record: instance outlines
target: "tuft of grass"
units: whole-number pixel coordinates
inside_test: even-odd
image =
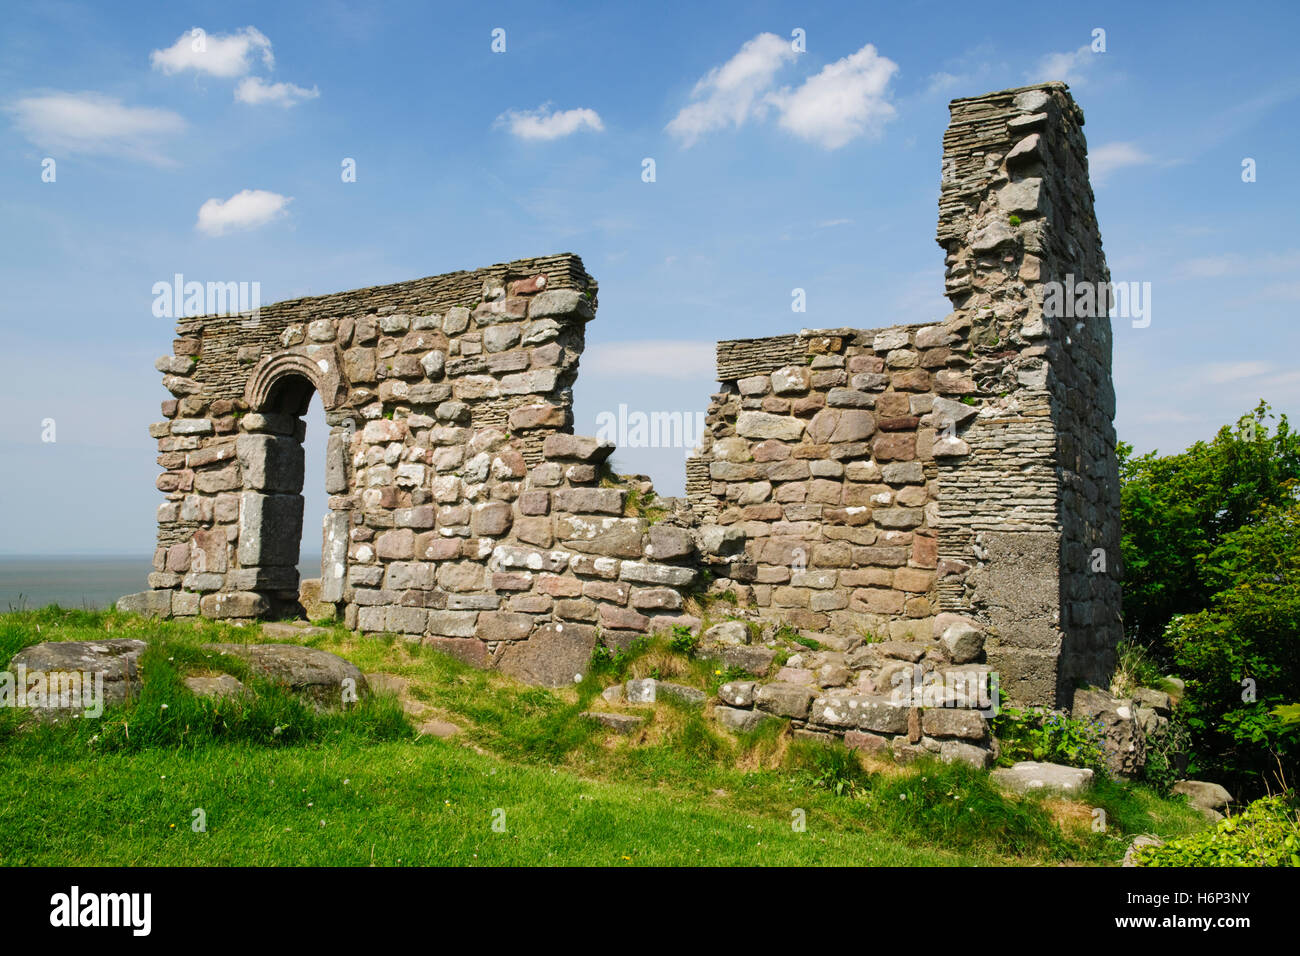
[[[1126,638],[1119,643],[1117,665],[1111,681],[1110,692],[1117,697],[1129,697],[1138,689],[1144,687],[1158,688],[1165,683],[1160,667],[1148,649]]]

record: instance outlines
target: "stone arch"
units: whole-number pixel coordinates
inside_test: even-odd
[[[293,379],[305,379],[321,397],[326,412],[339,408],[347,395],[348,387],[341,372],[341,363],[337,349],[332,346],[304,346],[285,350],[263,358],[254,368],[245,386],[244,400],[252,411],[264,411],[279,389]]]
[[[337,477],[326,476],[327,489],[334,493],[347,484],[343,422],[351,417],[352,410],[343,406],[350,389],[341,372],[339,353],[333,345],[309,345],[286,349],[266,357],[254,367],[245,385],[244,400],[254,413],[241,420],[237,448],[243,478],[237,555],[240,568],[251,574],[253,582],[248,589],[260,594],[273,614],[298,613],[300,545],[304,518],[304,421],[314,392],[320,395],[330,430],[327,455],[338,459],[333,468],[327,460],[327,471],[340,471]],[[333,602],[342,598],[343,563],[347,553],[338,554],[340,541],[345,545],[349,515],[344,511],[332,511],[326,518],[323,537],[323,590]]]

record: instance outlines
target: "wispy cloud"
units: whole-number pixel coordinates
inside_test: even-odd
[[[267,72],[274,69],[275,61],[271,40],[254,26],[248,26],[229,34],[210,34],[197,26],[185,32],[170,47],[153,51],[150,58],[153,68],[167,75],[189,71],[225,79],[243,78],[235,89],[234,100],[253,106],[273,105],[287,108],[305,100],[318,98],[320,94],[316,86],[307,88],[286,82],[271,82],[251,74],[259,59]]]
[[[1040,58],[1035,67],[1025,73],[1026,80],[1031,83],[1060,80],[1074,87],[1084,86],[1100,58],[1106,54],[1093,52],[1090,45],[1086,44],[1074,51],[1049,53]]]
[[[211,236],[219,236],[228,232],[252,229],[266,224],[283,215],[291,198],[270,191],[245,189],[226,200],[212,198],[203,203],[199,210],[196,225],[198,231]]]
[[[506,127],[512,135],[524,140],[547,141],[564,137],[584,129],[603,131],[604,125],[597,112],[588,108],[578,108],[562,111],[553,110],[550,104],[544,104],[536,110],[530,111],[509,110],[499,116],[495,125]]]
[[[709,71],[692,89],[693,102],[682,108],[665,129],[689,148],[703,135],[714,130],[740,127],[753,120],[762,120],[775,109],[779,126],[798,137],[832,151],[865,134],[878,134],[881,127],[896,114],[888,98],[888,83],[898,68],[894,62],[878,54],[872,43],[829,65],[797,86],[773,89],[778,72],[797,57],[788,40],[765,32],[746,42],[729,61]]]
[[[1184,262],[1174,275],[1179,279],[1200,278],[1222,278],[1282,274],[1290,275],[1300,270],[1300,250],[1294,249],[1280,252],[1250,255],[1234,252],[1228,252],[1189,259]]]
[[[996,76],[1006,77],[1010,70],[1005,62],[994,62],[996,50],[992,44],[986,42],[970,49],[944,63],[945,69],[930,74],[922,95],[927,97],[940,96],[965,96],[976,95],[997,85]]]
[[[715,364],[715,343],[711,341],[681,340],[640,340],[599,344],[589,347],[583,356],[582,363],[584,375],[609,376],[630,376],[674,379],[709,378],[713,375]]]
[[[797,56],[789,41],[771,33],[762,33],[745,43],[735,55],[725,63],[712,69],[698,81],[692,92],[693,102],[682,109],[667,125],[666,130],[689,148],[704,134],[715,130],[741,126],[751,119],[762,116],[768,109],[763,97],[770,89],[779,70]]]
[[[314,85],[310,90],[291,83],[283,82],[269,84],[257,76],[243,78],[235,90],[235,100],[253,105],[268,103],[285,107],[290,107],[301,101],[319,97],[319,90]]]
[[[255,27],[249,26],[230,34],[210,34],[198,27],[182,33],[172,46],[153,51],[150,58],[153,68],[169,75],[189,70],[225,78],[239,77],[248,73],[255,58],[259,55],[267,70],[275,67],[271,41]]]
[[[1259,361],[1239,361],[1230,363],[1213,363],[1206,366],[1202,372],[1203,378],[1211,384],[1219,385],[1245,378],[1259,376],[1271,371],[1274,367],[1271,363]]]
[[[95,92],[56,92],[32,94],[14,101],[5,107],[18,130],[36,146],[55,152],[113,155],[147,162],[162,166],[175,164],[160,151],[160,142],[185,130],[186,122],[180,115],[165,109],[126,106],[120,100]]]
[[[792,92],[784,89],[767,97],[780,111],[779,125],[799,137],[831,150],[839,148],[863,134],[878,135],[884,124],[895,116],[895,110],[888,100],[888,84],[898,68],[896,63],[879,55],[873,45],[867,44],[855,53],[827,66]]]
[[[1150,155],[1131,142],[1112,142],[1089,150],[1088,159],[1089,172],[1094,179],[1101,180],[1116,170],[1131,166],[1151,165],[1157,161]]]

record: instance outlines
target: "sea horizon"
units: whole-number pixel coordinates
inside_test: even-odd
[[[37,609],[53,603],[65,608],[95,610],[111,607],[121,596],[148,589],[147,576],[153,571],[152,555],[96,553],[95,552],[57,554],[0,554],[0,612]],[[320,554],[304,556],[298,565],[300,577],[317,577],[320,573]]]

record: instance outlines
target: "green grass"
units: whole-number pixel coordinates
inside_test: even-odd
[[[667,704],[635,711],[649,718],[642,730],[623,738],[577,716],[584,710],[606,707],[598,693],[607,682],[652,674],[707,688],[721,677],[707,665],[649,640],[579,685],[554,691],[526,686],[397,639],[359,639],[340,629],[303,641],[353,660],[364,672],[380,671],[409,679],[411,697],[465,730],[449,740],[416,736],[394,698],[379,696],[342,714],[319,715],[265,684],[256,701],[215,704],[189,696],[180,679],[188,672],[240,672],[241,662],[197,650],[202,641],[260,640],[260,630],[210,623],[155,622],[126,616],[47,610],[0,616],[0,668],[19,647],[44,640],[142,636],[153,644],[141,665],[145,686],[135,706],[106,712],[104,718],[16,732],[13,711],[0,712],[0,864],[246,865],[489,864],[547,865],[963,865],[1113,863],[1138,831],[1172,837],[1204,827],[1197,813],[1143,789],[1102,782],[1093,798],[1109,816],[1107,833],[1092,833],[1091,805],[1002,794],[981,771],[958,765],[865,761],[842,746],[792,739],[785,721],[772,721],[739,738],[724,733],[703,713]],[[191,831],[193,810],[206,814],[207,832]],[[795,810],[806,816],[806,832],[791,827]],[[505,832],[492,828],[504,810]]]

